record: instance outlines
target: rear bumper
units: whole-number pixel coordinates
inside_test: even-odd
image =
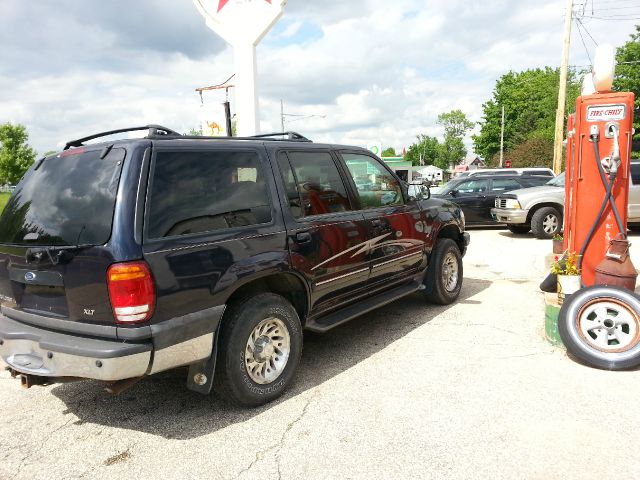
[[[516,224],[526,224],[528,211],[520,209],[510,209],[492,208],[491,213],[493,220],[499,223]]]
[[[22,374],[53,378],[72,377],[109,381],[115,381],[147,375],[194,363],[208,358],[212,354],[214,333],[225,308],[221,306],[170,320],[148,327],[150,336],[140,342],[113,338],[96,338],[73,332],[54,331],[0,314],[0,361],[13,370]]]
[[[86,338],[45,330],[18,322],[0,315],[0,359],[12,369],[21,373],[47,377],[75,377],[111,381],[142,376],[148,371],[153,348],[151,343],[129,344],[114,341]]]

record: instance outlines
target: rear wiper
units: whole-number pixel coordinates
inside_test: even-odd
[[[91,244],[86,244],[82,245],[57,247],[40,247],[27,249],[25,256],[26,263],[40,263],[47,259],[54,265],[63,264],[68,263],[79,250],[94,246]]]

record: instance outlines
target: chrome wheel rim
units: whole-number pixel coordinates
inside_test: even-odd
[[[281,375],[285,368],[290,354],[290,336],[287,328],[283,321],[274,317],[270,317],[261,321],[252,331],[247,342],[245,350],[245,365],[247,373],[251,380],[258,384],[268,384],[273,382]]]
[[[545,233],[550,234],[555,233],[558,228],[559,222],[558,217],[553,214],[549,214],[543,219],[542,226]]]
[[[582,337],[591,347],[604,352],[619,352],[628,350],[637,345],[640,340],[640,330],[639,326],[640,320],[637,314],[627,306],[612,299],[605,301],[597,300],[586,304],[580,311],[577,317],[578,329]]]
[[[446,290],[450,292],[455,290],[457,286],[459,273],[457,258],[452,252],[448,252],[445,256],[443,261],[442,274],[442,279],[443,285]]]

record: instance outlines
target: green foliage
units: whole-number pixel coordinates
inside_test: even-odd
[[[417,136],[417,143],[410,145],[404,157],[405,161],[411,161],[413,166],[432,165],[440,167],[442,155],[442,150],[441,145],[436,137],[432,137],[422,134]]]
[[[505,106],[505,131],[504,135],[505,151],[511,150],[531,138],[543,138],[553,142],[559,83],[559,70],[547,67],[517,72],[511,71],[499,78],[493,92],[493,98],[483,105],[483,118],[480,123],[481,129],[479,134],[473,136],[475,153],[489,160],[500,151],[501,107]],[[567,88],[567,112],[574,111],[575,100],[580,92],[580,85],[574,73],[570,71]]]
[[[0,212],[1,214],[10,196],[10,193],[4,192],[0,192]]]
[[[397,156],[394,148],[392,147],[390,147],[382,151],[381,157],[395,157]]]
[[[548,138],[540,136],[529,139],[511,149],[505,153],[505,159],[510,159],[513,168],[532,167],[547,167],[552,168],[553,162],[553,141]]]
[[[28,136],[25,126],[6,123],[0,126],[0,184],[15,184],[20,180],[29,167],[35,161],[35,151],[27,144]]]
[[[445,169],[452,165],[457,165],[464,159],[467,153],[463,140],[469,130],[473,128],[474,124],[467,119],[465,114],[460,110],[452,110],[451,112],[439,114],[437,123],[445,129],[444,142],[440,150],[439,161],[438,167]]]
[[[461,110],[457,109],[446,113],[443,113],[438,116],[437,123],[445,129],[445,140],[447,136],[459,138],[463,139],[467,132],[473,128],[474,124],[467,119],[465,114]]]
[[[203,136],[203,132],[201,127],[199,128],[191,128],[183,135],[194,136]]]
[[[617,49],[616,62],[617,60],[616,73],[614,81],[614,90],[619,91],[632,91],[635,95],[635,105],[636,113],[634,121],[635,134],[633,138],[636,147],[632,153],[632,158],[640,158],[640,151],[638,147],[640,140],[640,63],[623,63],[626,62],[640,62],[640,25],[637,24],[635,33],[631,35],[631,40],[621,47]]]

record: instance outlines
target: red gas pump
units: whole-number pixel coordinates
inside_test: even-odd
[[[585,286],[594,285],[595,269],[606,256],[612,239],[626,239],[628,194],[631,145],[633,129],[634,94],[610,92],[582,96],[577,98],[575,114],[569,117],[567,143],[564,248],[582,254],[582,281]]]

